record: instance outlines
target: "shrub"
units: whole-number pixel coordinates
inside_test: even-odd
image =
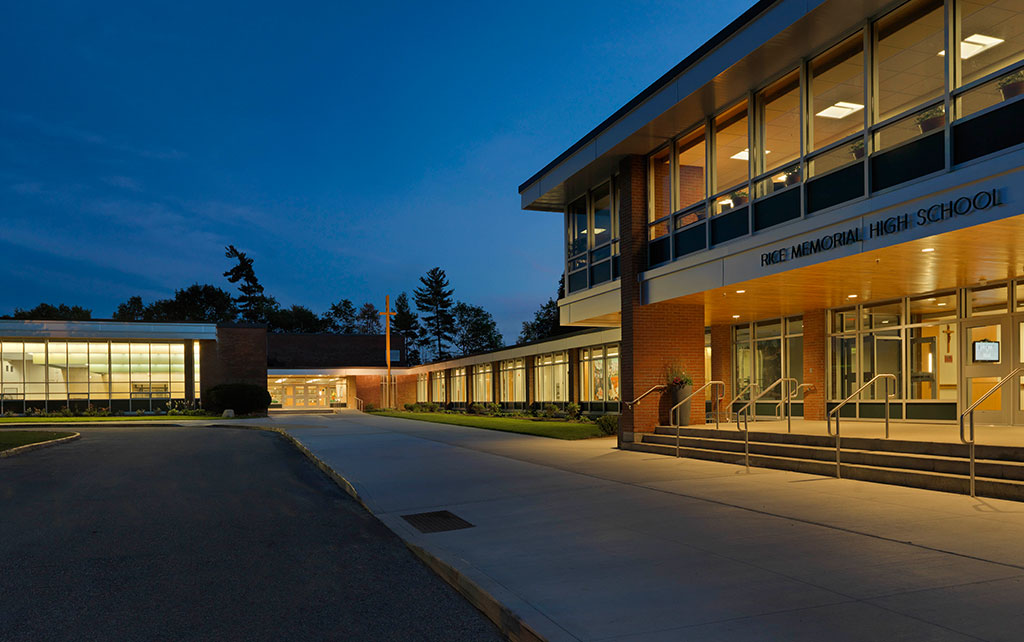
[[[405,410],[411,412],[415,412],[417,411],[416,406],[417,408],[418,404],[410,403],[405,403],[404,406]]]
[[[545,417],[552,418],[556,418],[559,414],[559,409],[554,403],[548,403],[544,408],[543,412]]]
[[[365,405],[364,403],[364,412],[373,412],[377,410],[377,408],[374,404],[370,403],[366,403]]]
[[[486,404],[486,413],[492,415],[497,416],[501,414],[501,408],[499,404],[494,402]]]
[[[234,383],[216,385],[209,390],[204,402],[208,410],[216,414],[220,414],[227,409],[232,409],[236,415],[257,414],[265,414],[271,402],[271,397],[266,387],[252,384]]]
[[[596,424],[602,432],[608,435],[616,434],[618,427],[619,414],[605,414],[596,419]]]
[[[489,414],[487,408],[484,404],[476,403],[470,403],[466,411],[470,414],[480,415],[484,415]]]
[[[575,402],[567,404],[565,411],[567,416],[572,419],[576,419],[580,418],[581,414],[581,406]]]
[[[541,407],[538,402],[532,402],[527,408],[527,410],[530,415],[537,416],[540,411]]]

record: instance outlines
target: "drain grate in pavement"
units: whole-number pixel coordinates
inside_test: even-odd
[[[434,533],[474,527],[474,525],[446,510],[440,511],[403,515],[402,518],[423,533]]]

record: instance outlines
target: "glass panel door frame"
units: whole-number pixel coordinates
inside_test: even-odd
[[[1014,331],[1017,327],[1010,315],[973,318],[961,321],[961,377],[960,412],[966,410],[977,397],[985,393],[1000,379],[1008,374],[1020,362],[1019,349]],[[1013,401],[1015,389],[1011,386],[996,393],[974,413],[975,424],[1009,424],[1015,420],[1014,405]],[[999,328],[999,363],[978,363],[974,362],[972,329],[992,326]],[[980,378],[987,379],[986,383],[980,383],[976,395],[971,391],[970,381]],[[992,405],[993,398],[999,398],[999,409],[982,409]]]

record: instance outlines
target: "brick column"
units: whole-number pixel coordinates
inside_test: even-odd
[[[826,331],[826,310],[820,309],[811,311],[805,311],[803,315],[803,383],[815,385],[813,390],[805,389],[804,400],[804,418],[810,420],[825,420],[826,402],[828,337]]]
[[[524,358],[525,374],[524,380],[525,386],[525,407],[528,408],[535,402],[535,380],[534,357],[528,356]]]
[[[570,349],[568,352],[568,380],[569,392],[568,399],[570,403],[575,403],[579,404],[581,399],[580,388],[579,366],[580,360],[580,349]]]
[[[473,366],[468,366],[465,368],[466,374],[465,380],[466,406],[467,410],[470,404],[476,402],[476,399],[474,395],[474,380]]]
[[[695,390],[704,384],[704,305],[669,301],[644,306],[638,277],[647,267],[647,210],[645,158],[631,155],[621,161],[618,187],[620,220],[621,315],[622,319],[621,392],[623,401],[632,400],[653,386],[665,384],[669,368],[677,364],[692,376]],[[669,393],[654,392],[630,410],[623,405],[619,429],[619,444],[632,441],[634,432],[651,432],[657,424],[667,421],[671,402]],[[704,396],[701,392],[691,400],[690,424],[704,425]]]
[[[197,396],[195,388],[194,373],[195,357],[195,342],[192,340],[187,340],[184,345],[185,352],[184,357],[185,383],[185,399],[187,406],[191,408],[195,406],[195,400]]]
[[[711,375],[713,380],[723,381],[725,385],[723,404],[727,404],[732,398],[735,393],[732,387],[732,338],[730,325],[711,326]],[[731,411],[723,406],[723,410]]]
[[[496,403],[500,403],[503,401],[500,397],[500,371],[501,361],[492,362],[492,402]]]

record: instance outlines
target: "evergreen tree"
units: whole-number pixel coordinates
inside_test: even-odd
[[[360,309],[356,317],[356,332],[362,334],[379,335],[383,333],[381,319],[379,312],[372,303],[365,303]]]
[[[356,310],[352,302],[348,299],[344,299],[331,305],[330,309],[326,312],[324,316],[327,321],[327,327],[330,332],[341,334],[354,334],[356,331]]]
[[[428,271],[426,275],[420,278],[421,287],[414,289],[415,304],[421,315],[423,328],[420,338],[420,345],[431,348],[434,359],[443,359],[448,357],[448,346],[452,339],[454,331],[454,321],[452,313],[453,295],[454,290],[450,288],[445,272],[437,266]]]
[[[577,328],[564,327],[560,325],[560,317],[556,299],[549,299],[536,311],[533,321],[524,321],[517,343],[521,344],[539,341],[572,331]],[[564,274],[560,278],[557,293],[558,298],[564,298]]]
[[[453,341],[461,356],[467,356],[473,354],[495,350],[503,347],[503,340],[492,315],[480,307],[459,302],[454,306],[453,311],[455,330]]]
[[[238,287],[241,294],[236,299],[240,315],[243,320],[253,323],[269,323],[271,316],[277,311],[278,303],[273,297],[264,294],[264,289],[257,279],[253,266],[254,260],[250,258],[243,252],[236,249],[233,245],[228,245],[225,254],[226,258],[237,260],[237,264],[224,274],[232,284],[239,283]]]
[[[411,308],[407,294],[403,292],[396,298],[394,312],[391,323],[393,332],[403,338],[406,355],[406,362],[410,365],[418,365],[420,361],[419,350],[415,347],[418,343],[421,329],[418,318]]]
[[[223,289],[210,285],[193,284],[187,288],[175,291],[173,298],[157,300],[145,306],[140,296],[134,296],[118,306],[113,318],[122,321],[191,322],[204,323],[231,323],[237,318],[237,309],[232,295]]]

